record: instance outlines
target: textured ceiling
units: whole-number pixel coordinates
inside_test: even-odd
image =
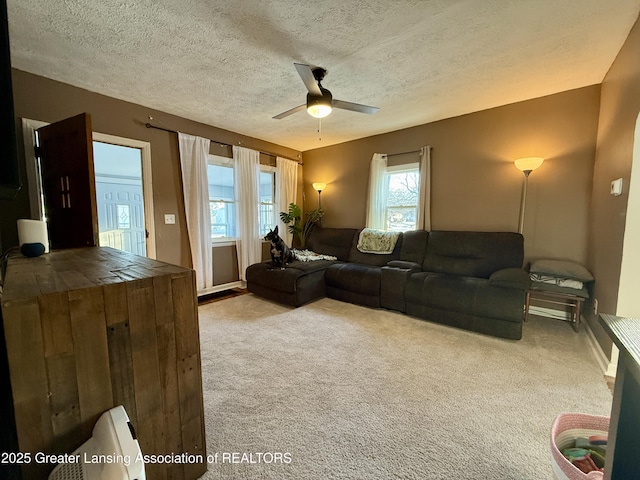
[[[270,0],[49,0],[8,0],[12,62],[14,67],[86,89],[303,151],[601,82],[640,12],[640,0]],[[375,116],[338,110],[322,121],[322,141],[318,136],[318,122],[303,111],[278,121],[270,117],[305,102],[306,90],[292,63],[296,62],[322,66],[330,71],[323,83],[338,99],[380,107]]]

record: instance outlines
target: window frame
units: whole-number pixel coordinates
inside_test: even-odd
[[[260,173],[268,173],[272,174],[273,181],[272,184],[272,202],[262,202],[259,198],[258,209],[258,231],[262,238],[268,231],[262,235],[261,228],[262,219],[261,212],[261,207],[264,205],[272,205],[273,209],[272,222],[269,230],[273,228],[277,225],[278,217],[277,209],[278,203],[276,196],[277,168],[274,166],[260,164]],[[259,194],[260,197],[260,191]]]
[[[221,167],[230,168],[234,173],[234,165],[233,158],[220,156],[218,155],[208,154],[207,165],[212,165]],[[235,236],[215,237],[211,235],[212,244],[219,246],[224,246],[224,244],[230,245],[234,245],[237,239]],[[234,197],[233,201],[223,200],[212,200],[212,196],[209,196],[209,204],[214,203],[221,203],[230,204],[234,206],[234,214],[237,207],[235,199],[235,180],[233,185],[234,193]],[[233,220],[235,228],[235,217]],[[206,181],[209,181],[208,176]]]
[[[389,198],[390,184],[390,176],[396,174],[417,172],[418,178],[418,185],[419,187],[420,166],[419,162],[411,162],[413,163],[401,164],[387,167],[385,171],[386,196],[387,200]],[[417,229],[417,217],[420,198],[418,193],[415,205],[409,205],[395,206],[391,208],[407,208],[412,207],[415,209],[416,217],[416,223],[412,229],[402,231],[409,231]],[[393,231],[389,229],[388,215],[389,207],[387,201],[385,201],[385,210],[384,214],[385,222],[385,231]]]
[[[259,199],[258,208],[258,217],[256,220],[258,223],[258,229],[260,232],[261,222],[260,206],[264,205],[273,205],[273,215],[271,229],[277,224],[278,218],[278,211],[277,213],[278,203],[276,197],[277,167],[273,166],[260,164],[260,173],[271,173],[273,177],[272,190],[272,202],[263,202]],[[218,155],[208,154],[207,165],[212,165],[229,168],[234,170],[235,166],[233,158],[220,156]],[[212,236],[211,238],[213,245],[218,246],[235,245],[237,237],[216,237]],[[232,204],[237,208],[235,197],[235,182],[234,185],[234,201],[230,201],[226,200],[209,198],[209,203],[216,202],[222,202],[228,204]]]

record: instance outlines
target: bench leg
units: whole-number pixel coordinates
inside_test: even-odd
[[[524,310],[524,320],[525,322],[528,321],[529,312],[530,302],[530,293],[528,290],[526,293],[525,307]]]

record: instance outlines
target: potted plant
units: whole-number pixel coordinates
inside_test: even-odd
[[[294,203],[291,203],[287,212],[280,212],[280,218],[282,222],[288,226],[288,230],[298,242],[299,247],[303,249],[305,248],[308,237],[314,227],[320,220],[324,214],[323,210],[319,208],[306,212],[304,224],[302,221],[302,212],[299,206]]]

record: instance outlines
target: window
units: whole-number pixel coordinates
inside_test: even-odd
[[[261,166],[261,170],[259,176],[259,233],[262,238],[276,225],[275,181],[275,167]]]
[[[117,225],[118,229],[131,229],[130,214],[130,205],[117,205]]]
[[[207,170],[209,194],[209,202],[211,218],[211,235],[213,240],[224,241],[233,240],[236,234],[235,219],[235,202],[234,181],[233,160],[229,158],[210,155]],[[275,167],[261,165],[259,176],[259,215],[257,219],[259,226],[259,233],[261,237],[265,236],[276,224],[275,177]]]
[[[417,208],[419,196],[419,169],[417,164],[411,164],[387,168],[385,182],[387,186],[386,205],[386,230],[391,231],[402,231],[413,230],[416,228],[417,214]]]
[[[235,238],[235,207],[234,184],[233,167],[231,162],[226,158],[214,156],[210,156],[207,169],[209,196],[209,203],[211,218],[211,235],[213,239],[231,239]]]

